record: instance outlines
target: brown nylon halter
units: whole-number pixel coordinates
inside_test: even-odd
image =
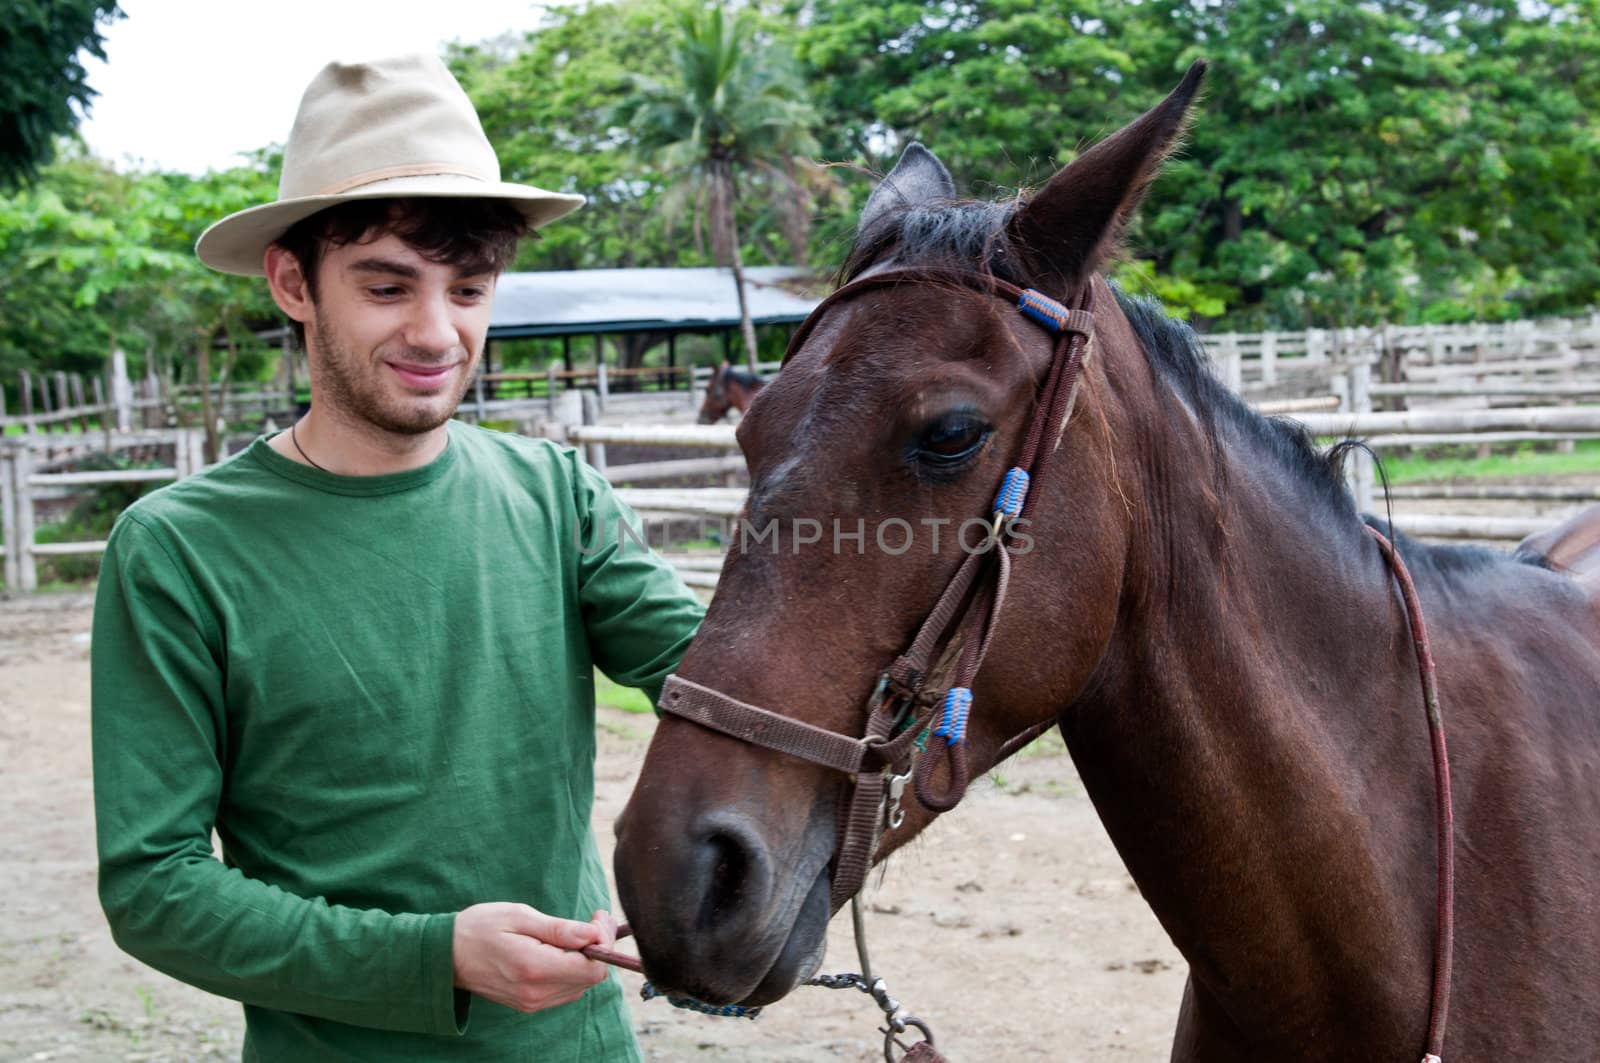
[[[1009,521],[998,509],[988,542],[965,558],[919,629],[910,647],[884,671],[869,701],[865,734],[857,740],[744,702],[673,674],[666,679],[659,708],[712,730],[852,776],[854,784],[843,826],[838,833],[831,897],[834,912],[861,889],[883,828],[899,827],[903,785],[911,778],[918,801],[932,812],[945,812],[959,804],[970,780],[963,725],[953,734],[929,733],[936,711],[932,694],[950,677],[950,687],[969,689],[984,659],[1008,588],[1013,525],[1029,514],[1036,492],[1028,491]],[[1074,309],[984,273],[908,268],[858,278],[823,299],[792,336],[784,363],[798,350],[830,307],[866,292],[912,282],[952,281],[980,292],[1013,299],[1023,313],[1057,336],[1052,358],[1016,468],[1036,483],[1049,463],[1074,402],[1078,380],[1093,335],[1092,283],[1085,286]],[[1437,929],[1433,990],[1423,1063],[1440,1063],[1450,986],[1453,936],[1453,823],[1448,762],[1431,652],[1416,591],[1400,555],[1386,537],[1369,528],[1401,589],[1415,645],[1430,730],[1435,776],[1438,850]],[[1056,723],[1048,719],[1005,742],[995,760],[1002,760]],[[934,781],[939,764],[948,766],[942,788]],[[919,740],[929,740],[919,755]]]
[[[963,726],[948,734],[928,734],[935,714],[933,673],[953,670],[953,687],[969,690],[986,654],[1009,583],[1011,541],[1014,527],[1030,511],[1031,490],[1012,514],[995,511],[990,537],[964,559],[906,651],[884,672],[870,702],[865,735],[856,740],[738,700],[674,674],[666,680],[659,708],[721,733],[851,775],[855,783],[838,836],[830,902],[835,912],[860,890],[883,827],[899,826],[901,793],[909,778],[920,803],[938,813],[959,803],[970,780]],[[816,307],[792,338],[784,362],[797,351],[830,307],[866,292],[913,282],[944,281],[1016,301],[1018,309],[1056,335],[1051,363],[1016,467],[1034,481],[1044,472],[1069,412],[1093,328],[1092,287],[1085,286],[1075,310],[992,276],[957,271],[895,270],[860,278],[838,289]],[[1054,723],[1052,719],[1019,739],[1030,739]],[[942,784],[935,777],[940,764],[947,766]]]

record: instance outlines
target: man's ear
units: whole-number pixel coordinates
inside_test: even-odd
[[[265,251],[263,264],[270,291],[276,304],[289,318],[304,325],[314,318],[314,303],[307,280],[295,255],[280,245],[272,244]]]

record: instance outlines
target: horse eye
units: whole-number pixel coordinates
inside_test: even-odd
[[[933,465],[947,467],[961,462],[975,454],[989,436],[991,430],[988,425],[970,416],[960,416],[942,420],[925,429],[917,443],[918,457]]]

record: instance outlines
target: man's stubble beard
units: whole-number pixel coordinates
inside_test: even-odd
[[[319,308],[315,312],[316,335],[321,364],[321,395],[312,397],[314,402],[320,398],[344,416],[370,425],[384,432],[410,436],[426,434],[447,422],[460,404],[470,384],[477,357],[471,359],[455,390],[454,399],[441,414],[430,401],[401,409],[386,405],[381,388],[369,369],[347,345]],[[425,352],[418,352],[417,362],[433,362],[433,357]],[[385,369],[378,367],[375,372],[381,376]]]

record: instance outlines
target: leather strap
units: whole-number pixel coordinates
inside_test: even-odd
[[[862,772],[870,746],[866,741],[852,738],[740,701],[675,674],[665,680],[659,706],[664,711],[690,720],[708,728],[752,744],[784,753],[847,774]]]

